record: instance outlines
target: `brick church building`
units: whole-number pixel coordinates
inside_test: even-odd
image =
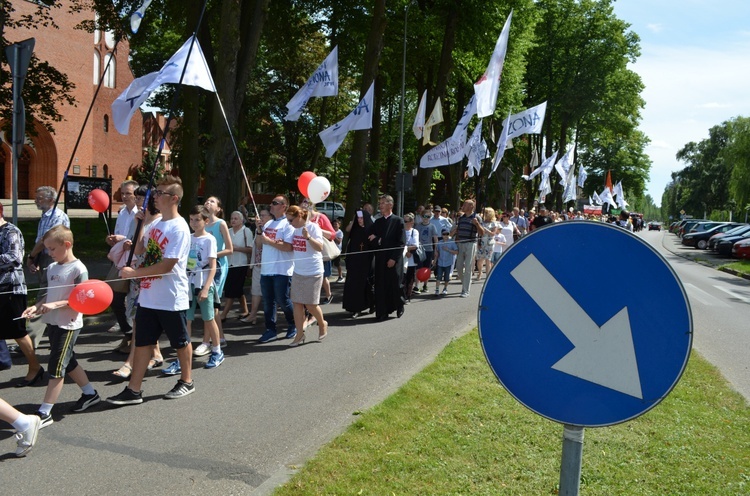
[[[47,185],[59,187],[98,84],[109,59],[113,58],[73,159],[69,177],[112,177],[114,190],[141,165],[143,158],[143,117],[141,112],[136,112],[131,121],[128,135],[119,135],[111,121],[111,104],[135,78],[128,64],[129,46],[127,39],[121,40],[114,53],[115,41],[111,33],[102,32],[88,33],[74,27],[84,20],[94,18],[94,12],[69,13],[70,2],[62,1],[63,6],[52,15],[59,29],[41,26],[37,29],[6,30],[5,37],[11,44],[31,37],[35,38],[34,54],[42,61],[46,61],[68,77],[75,87],[72,91],[77,106],[63,105],[57,109],[63,116],[63,121],[54,123],[55,132],[51,133],[37,121],[26,123],[37,131],[36,136],[26,135],[26,142],[19,162],[18,185],[18,199],[34,198],[36,187]],[[8,143],[10,136],[3,136],[0,152],[0,197],[12,198],[12,154]],[[16,16],[34,13],[38,6],[35,2],[16,0],[13,4]]]

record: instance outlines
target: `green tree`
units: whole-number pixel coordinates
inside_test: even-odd
[[[738,117],[727,122],[728,139],[724,148],[719,155],[731,170],[731,179],[729,187],[735,205],[747,205],[750,201],[750,118],[744,117]]]

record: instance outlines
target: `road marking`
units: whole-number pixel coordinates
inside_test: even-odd
[[[744,296],[734,292],[734,291],[727,289],[717,285],[714,285],[715,288],[731,296],[732,297],[744,302],[749,303],[750,303],[750,298]]]
[[[731,306],[726,302],[713,296],[706,292],[700,289],[694,285],[689,283],[684,283],[684,286],[692,299],[694,299],[707,306],[716,306],[728,308]]]
[[[600,328],[539,261],[532,253],[510,273],[514,278],[560,330],[574,345],[573,349],[552,366],[553,369],[625,394],[641,399],[643,398],[627,307],[623,308]]]

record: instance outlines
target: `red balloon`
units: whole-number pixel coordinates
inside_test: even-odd
[[[100,213],[105,212],[109,208],[110,202],[110,198],[106,191],[99,189],[94,189],[89,193],[88,198],[88,202],[92,209]]]
[[[95,279],[91,279],[81,283],[74,287],[69,296],[68,301],[69,306],[76,311],[86,315],[92,315],[100,313],[107,309],[111,304],[113,297],[113,292],[111,287],[103,281]]]
[[[431,272],[429,268],[425,267],[421,268],[416,271],[416,278],[421,282],[425,282],[429,280]]]
[[[316,177],[317,177],[315,173],[311,171],[306,171],[301,174],[298,180],[298,188],[303,197],[308,198],[308,186],[311,181]]]

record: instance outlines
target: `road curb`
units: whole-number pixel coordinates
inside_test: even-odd
[[[745,274],[729,268],[719,266],[707,261],[698,259],[686,254],[675,251],[665,241],[667,233],[665,232],[662,238],[662,247],[669,251],[671,253],[682,258],[716,270],[748,280],[750,280],[750,274]]]

